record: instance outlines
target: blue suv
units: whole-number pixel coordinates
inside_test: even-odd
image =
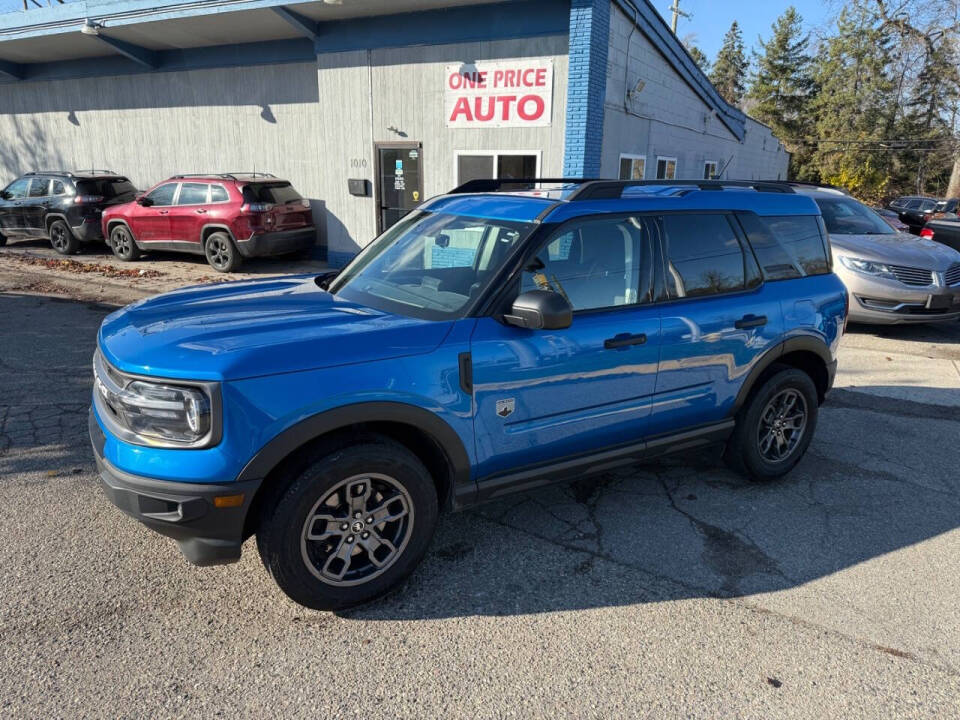
[[[287,277],[187,288],[130,305],[106,318],[99,332],[90,433],[103,486],[115,505],[178,543],[185,556],[198,566],[237,561],[243,541],[253,535],[269,573],[290,598],[312,608],[338,610],[381,596],[410,574],[425,554],[441,509],[460,509],[497,496],[701,446],[724,443],[727,463],[750,478],[765,481],[785,474],[799,461],[812,439],[820,406],[833,381],[847,310],[845,288],[831,270],[829,242],[815,202],[786,183],[733,182],[553,181],[475,181],[425,203],[368,246],[339,274]]]

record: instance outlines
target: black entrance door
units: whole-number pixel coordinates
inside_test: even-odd
[[[382,232],[392,226],[403,216],[423,201],[422,172],[422,148],[420,143],[396,143],[392,144],[376,144],[378,181],[377,196],[379,205],[378,222],[378,232]]]

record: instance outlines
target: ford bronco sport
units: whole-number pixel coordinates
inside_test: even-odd
[[[151,528],[177,540],[186,558],[199,565],[237,561],[244,540],[253,535],[268,572],[290,598],[311,608],[338,609],[369,601],[396,586],[424,557],[441,508],[460,509],[491,498],[680,450],[724,443],[727,463],[755,481],[778,478],[796,465],[812,440],[820,405],[832,384],[847,309],[845,288],[831,270],[828,239],[815,201],[784,184],[717,181],[542,181],[475,181],[425,203],[375,240],[337,275],[287,277],[187,288],[133,304],[107,317],[99,331],[90,433],[103,486],[113,503]]]

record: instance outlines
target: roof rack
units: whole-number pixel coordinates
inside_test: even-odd
[[[273,173],[255,171],[253,172],[208,173],[180,174],[173,175],[170,179],[203,178],[217,178],[233,180],[238,180],[238,176],[274,178],[276,177]]]
[[[795,193],[793,189],[787,181],[752,181],[730,180],[606,180],[588,183],[579,188],[566,199],[570,201],[578,201],[608,199],[620,199],[625,189],[633,187],[654,186],[688,188],[709,191],[721,191],[727,188],[751,188],[758,192],[769,192],[787,194]]]
[[[526,178],[522,179],[483,179],[471,180],[450,191],[451,194],[503,192],[531,189],[543,184],[579,185],[566,200],[571,201],[579,201],[621,198],[624,190],[631,187],[656,186],[686,188],[713,191],[721,191],[726,188],[750,188],[760,192],[769,192],[791,194],[795,192],[790,181],[744,180],[606,180],[575,178]]]
[[[41,170],[39,171],[31,171],[24,173],[25,176],[48,175],[61,175],[69,177],[73,177],[75,173],[61,170]]]
[[[78,175],[120,175],[116,171],[105,169],[82,169],[80,170],[76,170],[71,173],[65,173],[71,176]]]

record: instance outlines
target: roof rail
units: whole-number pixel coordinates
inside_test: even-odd
[[[206,173],[178,174],[174,175],[169,179],[202,178],[217,178],[233,180],[238,180],[238,176],[275,178],[275,174],[256,171],[254,172],[241,172],[219,173]]]
[[[751,181],[729,180],[603,180],[585,183],[568,197],[567,201],[578,201],[608,199],[619,199],[626,188],[647,186],[686,187],[710,191],[721,191],[726,188],[751,188],[759,192],[769,192],[793,194],[794,190],[787,181]]]
[[[32,171],[24,173],[25,176],[48,175],[62,175],[68,177],[73,177],[75,173],[61,170],[41,170],[39,171]]]
[[[506,178],[499,179],[479,179],[471,180],[451,190],[448,194],[485,193],[502,191],[506,188],[510,191],[533,189],[539,184],[582,184],[592,182],[595,180],[580,178],[524,178],[520,179]]]
[[[66,173],[69,175],[87,175],[85,174],[94,175],[120,175],[115,171],[107,169],[82,169],[80,170],[76,170],[71,173]]]

